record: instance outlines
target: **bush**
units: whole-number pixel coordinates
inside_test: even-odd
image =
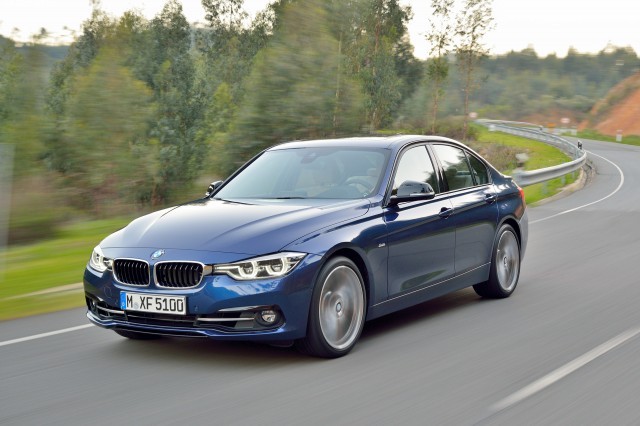
[[[69,210],[65,207],[66,203],[54,191],[54,186],[43,177],[34,177],[20,180],[15,183],[13,190],[9,222],[8,237],[9,245],[21,244],[54,237],[59,227],[69,215]]]
[[[455,118],[444,119],[437,122],[435,135],[452,138],[463,142],[476,140],[478,136],[478,130],[470,124],[467,131],[467,137],[464,136],[464,127],[463,118],[457,117]]]
[[[477,152],[497,169],[504,173],[509,172],[516,168],[517,165],[516,154],[523,150],[515,147],[498,144],[490,144],[475,141],[466,143]]]

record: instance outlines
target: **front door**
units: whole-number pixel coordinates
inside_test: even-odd
[[[431,286],[452,277],[455,272],[454,262],[455,242],[455,227],[449,216],[453,211],[450,198],[439,196],[440,191],[433,163],[424,144],[408,148],[401,156],[393,183],[393,195],[402,182],[409,180],[429,183],[437,193],[433,200],[407,202],[385,208],[384,216],[388,232],[388,290],[390,298]]]

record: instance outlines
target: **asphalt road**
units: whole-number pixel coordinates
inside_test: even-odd
[[[361,340],[350,355],[336,360],[320,360],[302,356],[292,350],[251,344],[178,339],[144,342],[130,341],[93,326],[27,340],[14,340],[87,324],[83,309],[0,323],[0,424],[216,424],[540,424],[640,424],[640,280],[637,273],[640,263],[640,147],[584,141],[597,172],[586,187],[563,199],[530,210],[530,239],[518,289],[509,300],[482,301],[469,289],[367,323]]]

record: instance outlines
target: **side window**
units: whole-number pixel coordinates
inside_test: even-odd
[[[469,153],[468,156],[471,167],[472,172],[474,176],[477,185],[483,185],[489,183],[489,177],[487,169],[485,165],[477,158],[473,155]]]
[[[474,183],[466,156],[463,150],[459,148],[447,145],[433,145],[434,150],[442,166],[449,190],[456,190],[474,186]]]
[[[395,195],[399,186],[405,181],[410,180],[421,182],[429,183],[437,194],[439,189],[433,165],[425,146],[416,146],[404,152],[398,166],[393,184],[392,195]]]

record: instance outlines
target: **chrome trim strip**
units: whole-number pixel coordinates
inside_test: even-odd
[[[232,308],[226,308],[218,310],[218,312],[233,312],[242,311],[255,310],[264,306],[257,305],[255,306],[236,307]]]
[[[106,308],[99,306],[96,303],[96,308],[100,310],[105,311],[111,313],[122,315],[125,315],[125,311],[118,310],[114,310]]]
[[[254,320],[253,316],[252,318],[199,318],[195,321],[206,322],[227,322],[248,321],[254,321]]]

